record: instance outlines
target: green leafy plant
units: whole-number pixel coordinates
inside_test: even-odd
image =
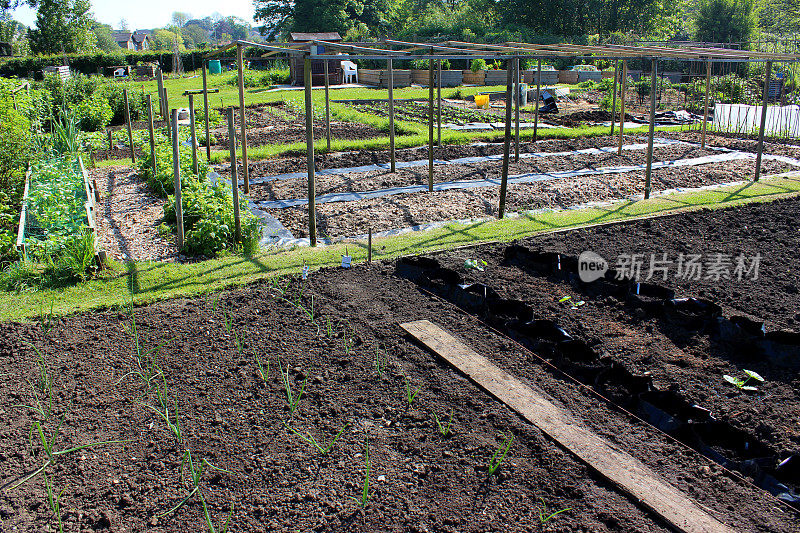
[[[433,417],[438,429],[439,434],[443,437],[447,437],[450,433],[450,430],[453,418],[453,410],[452,408],[446,425],[443,425],[435,411],[432,412]]]
[[[746,384],[753,380],[759,382],[764,382],[764,378],[754,371],[745,369],[743,371],[746,377],[742,378],[739,378],[728,375],[723,375],[723,379],[736,387],[740,390],[747,391],[758,391],[757,387]]]
[[[514,439],[513,433],[510,438],[503,436],[504,441],[498,448],[490,460],[488,471],[489,475],[493,475],[497,471],[504,460],[509,449]]]
[[[330,452],[336,443],[350,424],[345,424],[331,441],[324,447],[308,432],[304,435],[299,432],[284,422],[285,427],[304,441],[318,450],[321,455],[325,456]]]
[[[476,58],[472,60],[470,67],[470,71],[477,73],[479,71],[488,69],[487,64],[485,60],[481,58]]]
[[[409,381],[407,377],[405,377],[405,398],[409,406],[411,405],[419,392],[421,388],[421,384],[415,391],[412,391]]]
[[[375,367],[377,372],[380,377],[382,377],[386,367],[388,361],[388,357],[385,350],[383,350],[383,354],[381,354],[380,346],[376,344],[375,349]]]
[[[552,513],[548,513],[546,504],[543,498],[539,497],[539,499],[541,502],[541,506],[538,510],[538,516],[540,524],[543,525],[545,524],[556,516],[567,511],[573,510],[570,508],[565,508]]]
[[[278,359],[279,370],[284,387],[290,412],[290,416],[293,416],[298,407],[307,383],[307,377],[304,378],[300,391],[295,394],[292,387],[289,375],[289,369],[288,360],[287,362],[285,372],[281,366],[280,357]]]
[[[47,505],[56,518],[59,533],[63,533],[63,526],[61,516],[61,498],[67,487],[63,488],[56,496],[54,489],[52,475],[49,477],[45,471],[43,474],[45,482],[45,489],[47,501]]]
[[[488,265],[486,261],[473,259],[469,259],[464,262],[464,268],[468,270],[473,269],[483,272]]]
[[[365,474],[360,498],[353,497],[349,497],[357,502],[362,508],[366,506],[369,500],[369,485],[370,469],[369,452],[368,437],[365,437],[364,457],[365,459]]]

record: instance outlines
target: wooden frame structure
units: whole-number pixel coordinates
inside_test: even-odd
[[[438,110],[437,139],[441,145],[441,90],[437,87],[437,107],[433,103],[434,83],[434,68],[439,69],[442,60],[501,59],[507,62],[506,119],[499,206],[499,218],[504,216],[511,138],[513,133],[515,161],[519,155],[519,62],[528,58],[537,61],[537,96],[540,92],[541,60],[567,57],[582,59],[622,61],[622,81],[626,79],[628,60],[650,61],[653,80],[660,60],[680,60],[706,64],[706,90],[702,142],[704,146],[708,112],[709,83],[712,63],[766,63],[766,80],[774,63],[800,63],[799,54],[782,54],[702,46],[673,48],[664,46],[593,45],[554,44],[550,45],[510,42],[499,44],[485,44],[455,41],[436,43],[418,43],[386,39],[377,43],[349,43],[321,41],[281,44],[263,44],[241,40],[206,55],[205,61],[235,48],[239,78],[239,103],[244,191],[249,191],[246,131],[244,120],[243,53],[245,46],[264,50],[262,57],[284,55],[303,59],[307,71],[311,60],[329,57],[366,60],[385,60],[390,73],[389,105],[391,169],[395,169],[393,94],[391,77],[393,60],[424,59],[429,60],[429,191],[433,191],[433,182],[434,109]],[[316,244],[315,182],[313,124],[310,71],[304,75],[308,182],[309,236],[311,246]],[[651,91],[646,173],[644,196],[649,199],[655,122],[656,82],[651,82]],[[766,89],[762,108],[754,180],[759,179],[767,108]],[[330,128],[329,89],[325,87],[325,118],[328,141]],[[624,116],[624,81],[620,86],[623,106],[620,116],[619,138],[620,148],[622,143]],[[536,133],[539,118],[537,97],[534,128]],[[516,109],[516,124],[512,134],[512,107]],[[618,79],[615,75],[614,94]],[[437,86],[442,82],[439,74]]]

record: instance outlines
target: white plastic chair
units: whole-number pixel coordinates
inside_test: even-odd
[[[117,68],[113,73],[113,77],[116,78],[126,77],[126,70],[123,68]]]
[[[341,65],[343,70],[344,83],[358,83],[358,76],[357,67],[355,63],[351,61],[341,61]]]

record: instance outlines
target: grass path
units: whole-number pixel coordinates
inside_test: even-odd
[[[251,258],[228,256],[191,264],[159,263],[146,262],[114,263],[104,278],[65,288],[17,293],[0,292],[0,320],[19,320],[44,319],[50,314],[59,315],[80,311],[126,305],[131,301],[131,292],[136,305],[172,297],[203,294],[273,276],[299,272],[305,263],[312,269],[339,264],[346,245],[356,263],[366,261],[366,243],[349,241],[331,246],[268,251]],[[736,206],[751,202],[763,202],[800,194],[800,176],[796,173],[762,178],[760,182],[726,186],[711,190],[673,193],[644,200],[626,200],[604,207],[529,213],[500,220],[480,221],[468,224],[454,223],[437,229],[374,240],[373,259],[380,260],[490,241],[508,241],[542,233],[661,215],[704,208],[716,209]]]

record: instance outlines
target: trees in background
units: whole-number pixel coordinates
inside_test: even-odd
[[[755,0],[701,0],[698,5],[695,18],[696,32],[697,41],[722,43],[735,42],[749,42],[754,33],[758,23]]]
[[[91,7],[89,0],[38,0],[36,28],[29,32],[31,50],[35,53],[52,54],[63,52],[72,53],[95,49],[96,37],[92,29],[94,22],[90,11]]]

